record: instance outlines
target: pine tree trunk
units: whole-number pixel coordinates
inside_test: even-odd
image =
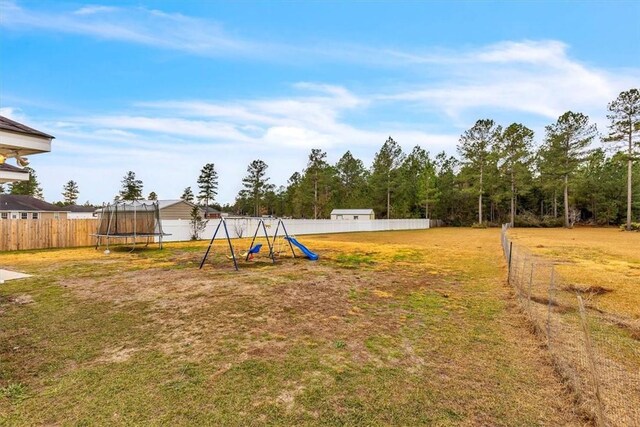
[[[630,231],[631,230],[632,214],[632,156],[633,152],[631,120],[629,120],[629,141],[628,152],[629,156],[628,163],[628,168],[627,191],[627,214],[626,229]]]
[[[568,191],[568,177],[566,174],[564,177],[564,189],[563,189],[564,207],[565,227],[569,228],[570,227],[569,218],[569,212]]]
[[[482,203],[483,183],[483,170],[481,165],[480,170],[480,192],[478,200],[479,213],[478,214],[478,222],[481,226],[483,217],[482,210]]]
[[[425,219],[429,219],[429,179],[426,180],[425,191]]]
[[[557,218],[557,196],[556,191],[554,188],[553,203],[553,214],[554,218]]]
[[[514,174],[512,170],[511,175],[511,193],[510,214],[510,223],[511,227],[515,227],[515,183]]]
[[[390,182],[388,179],[387,186],[387,219],[390,219]]]
[[[317,179],[317,172],[314,181],[314,219],[317,219],[317,199],[318,195],[317,184],[318,180]]]

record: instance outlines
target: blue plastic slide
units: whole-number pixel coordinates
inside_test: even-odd
[[[293,244],[301,250],[308,258],[310,260],[314,261],[318,259],[319,257],[318,255],[312,252],[294,238],[292,237],[284,237],[287,239]]]

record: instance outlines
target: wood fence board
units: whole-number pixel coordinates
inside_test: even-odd
[[[20,250],[90,246],[95,245],[96,238],[90,235],[96,232],[99,219],[78,219],[74,220],[64,219],[42,219],[32,220],[12,219],[10,220],[0,220],[0,251]]]

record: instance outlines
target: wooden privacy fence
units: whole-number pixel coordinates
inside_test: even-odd
[[[0,220],[0,251],[54,248],[74,247],[95,245],[96,239],[93,235],[96,231],[99,220],[95,219],[76,219],[72,220],[66,219],[48,219],[28,220],[17,219],[13,220]]]

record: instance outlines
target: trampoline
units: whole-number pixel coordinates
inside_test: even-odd
[[[102,242],[106,241],[107,252],[109,248],[110,239],[124,239],[125,245],[130,238],[133,243],[132,252],[135,248],[136,244],[140,238],[146,239],[146,247],[153,239],[157,238],[161,250],[163,246],[162,238],[168,234],[163,232],[159,211],[159,206],[157,201],[119,201],[103,205],[100,215],[100,219],[97,230],[95,234],[97,238],[96,245],[96,249],[101,246]]]

